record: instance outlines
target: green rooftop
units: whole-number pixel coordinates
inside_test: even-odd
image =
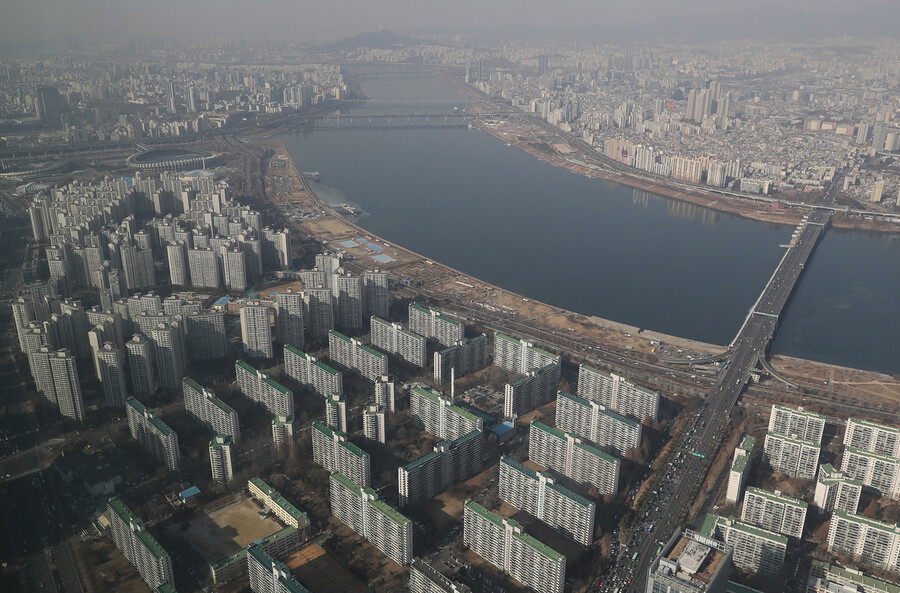
[[[823,415],[796,408],[792,408],[779,404],[774,404],[772,408],[788,412],[792,414],[805,416],[809,418],[814,418],[824,420],[827,418]]]
[[[345,341],[349,343],[352,343],[352,339],[347,336],[341,333],[334,330],[330,330],[329,333],[329,337],[334,337]]]
[[[352,443],[348,441],[344,441],[339,444],[346,449],[355,456],[359,458],[364,458],[368,457],[368,453],[364,451],[360,448]]]
[[[469,500],[465,502],[465,507],[493,523],[499,527],[504,528],[504,522],[499,516],[489,511],[477,502]],[[506,522],[514,526],[520,526],[517,522],[509,518]]]
[[[136,536],[143,545],[149,551],[158,559],[166,558],[170,555],[165,551],[156,539],[146,530],[136,532]]]
[[[736,520],[729,519],[729,528],[737,530],[751,535],[757,537],[763,538],[786,546],[788,542],[788,538],[780,534],[767,530],[749,525]]]
[[[852,417],[848,420],[854,423],[883,431],[891,432],[900,434],[900,427],[896,427],[877,423],[870,421]]]
[[[868,518],[863,516],[850,513],[836,508],[833,512],[833,516],[836,516],[848,521],[867,525],[869,527],[900,536],[900,524],[895,525],[888,523]]]
[[[386,503],[380,500],[370,500],[368,503],[370,507],[376,509],[389,519],[398,525],[402,526],[410,522],[410,519],[400,513],[395,509]]]
[[[900,585],[889,583],[852,570],[847,569],[836,564],[827,564],[818,560],[814,559],[812,561],[813,571],[833,575],[841,579],[863,586],[865,591],[876,591],[888,593],[900,593]]]
[[[814,448],[820,451],[821,447],[813,442],[778,434],[771,432],[767,432],[766,437],[767,438],[771,437],[805,447]]]
[[[699,533],[705,536],[710,537],[714,537],[715,528],[718,522],[719,518],[718,516],[711,513],[707,513],[705,517],[702,525],[699,530]]]
[[[279,383],[271,379],[268,378],[264,380],[264,383],[283,394],[290,394],[291,391]]]
[[[745,454],[742,454],[737,456],[734,460],[732,467],[732,471],[742,473],[746,467],[749,460],[749,455]]]
[[[611,374],[591,366],[583,364],[581,364],[579,368],[584,369],[592,373],[600,375],[611,379],[612,375]]]
[[[422,456],[402,467],[405,472],[412,472],[421,467],[424,466],[433,461],[440,458],[442,454],[440,451],[432,451],[432,452]]]
[[[530,346],[529,349],[534,352],[543,356],[551,359],[555,361],[559,358],[558,355],[554,354],[550,352],[535,346]]]
[[[875,459],[889,464],[900,465],[900,458],[896,458],[865,450],[850,446],[845,447],[845,455],[848,453],[852,453],[864,457]]]
[[[165,582],[157,587],[157,593],[178,593],[174,586],[170,582]]]
[[[505,464],[517,471],[528,476],[529,478],[537,480],[538,478],[538,472],[535,471],[520,463],[514,459],[508,457],[504,457],[500,459],[500,463]]]
[[[566,434],[558,429],[551,427],[537,420],[532,420],[531,426],[549,434],[557,438],[562,439],[566,439]]]
[[[362,486],[340,472],[332,472],[330,478],[361,497],[364,492],[372,496],[377,497],[377,493],[373,489]]]
[[[749,452],[755,447],[756,437],[749,435],[745,435],[740,444],[739,448],[743,449]]]
[[[562,559],[564,562],[565,556],[528,534],[523,532],[512,536],[517,538],[521,541],[546,558],[553,562],[557,562]]]
[[[519,345],[520,344],[520,340],[507,335],[500,332],[495,332],[495,339],[499,338],[499,339]]]
[[[267,495],[271,496],[272,493],[277,492],[274,488],[270,486],[264,481],[258,477],[254,477],[249,481],[253,484]]]
[[[766,491],[756,487],[748,486],[747,489],[747,493],[759,496],[771,501],[780,503],[804,509],[808,508],[808,504],[804,501]]]
[[[608,454],[592,446],[585,443],[578,443],[576,442],[574,446],[602,460],[607,463],[614,464],[618,464],[619,462],[618,458]]]
[[[307,514],[299,510],[291,503],[279,494],[277,497],[273,498],[273,503],[280,507],[283,510],[291,517],[298,521],[301,529],[310,524]]]
[[[219,398],[214,396],[208,400],[226,414],[230,415],[236,413],[229,405]]]
[[[312,365],[322,370],[327,373],[335,376],[341,374],[337,370],[326,364],[317,360],[312,363]]]
[[[203,393],[203,388],[193,379],[185,376],[182,380],[183,385],[185,385],[198,392],[199,393]]]
[[[157,429],[162,435],[167,436],[173,434],[172,429],[164,422],[160,419],[156,417],[149,418],[149,423]]]
[[[285,351],[300,357],[307,358],[312,357],[312,355],[307,353],[292,345],[285,345],[284,348]]]
[[[363,344],[358,344],[358,348],[365,352],[370,354],[378,358],[387,358],[387,355],[377,351],[372,348],[368,346]]]
[[[240,360],[235,363],[236,368],[240,368],[251,374],[255,375],[257,374],[257,370],[246,362],[242,360]]]
[[[124,523],[133,523],[142,527],[143,527],[143,521],[128,508],[121,499],[116,497],[108,500],[108,507],[116,513]]]

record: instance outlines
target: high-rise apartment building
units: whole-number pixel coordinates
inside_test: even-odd
[[[209,446],[209,457],[213,482],[224,483],[233,480],[233,471],[232,460],[233,452],[232,448],[234,443],[230,435],[217,434],[211,440]]]
[[[389,286],[387,273],[377,270],[372,271],[367,271],[363,273],[363,281],[365,289],[365,297],[364,301],[366,308],[366,316],[373,316],[385,319],[389,319],[390,297]]]
[[[900,457],[900,428],[880,424],[851,417],[848,420],[843,442],[846,446],[855,448],[859,450],[867,451],[894,458]]]
[[[841,566],[835,563],[828,564],[812,558],[806,593],[897,593],[900,589],[897,585],[883,580],[877,579],[861,571]]]
[[[482,470],[483,464],[483,446],[484,438],[481,432],[474,431],[452,442],[443,441],[435,445],[433,452],[425,455],[398,469],[399,507],[417,504],[441,493],[454,484],[467,480]]]
[[[102,385],[107,407],[115,407],[122,408],[127,397],[126,377],[126,365],[124,353],[111,342],[105,342],[96,354],[100,371],[99,375]]]
[[[388,360],[387,355],[376,351],[364,344],[359,340],[332,330],[329,334],[329,357],[332,361],[353,371],[370,381],[374,382],[377,378],[388,374]]]
[[[223,285],[218,257],[217,253],[209,248],[196,248],[187,250],[187,256],[189,275],[193,288],[220,289]]]
[[[293,393],[284,386],[270,378],[266,372],[256,369],[243,361],[237,361],[235,365],[236,373],[236,381],[242,394],[253,401],[261,404],[271,416],[285,415],[293,416],[294,408]]]
[[[409,309],[409,330],[430,340],[445,348],[465,338],[465,327],[461,322],[443,315],[439,312],[410,302]]]
[[[274,446],[279,449],[289,443],[293,441],[294,429],[294,417],[290,415],[281,414],[274,417],[272,421],[272,437]]]
[[[325,400],[326,416],[326,425],[336,430],[344,433],[348,432],[347,413],[347,400],[343,393],[336,392],[328,395]]]
[[[363,411],[363,432],[366,439],[370,441],[386,444],[388,423],[386,411],[384,406],[376,404],[365,407]]]
[[[136,334],[126,344],[132,388],[132,392],[136,395],[145,395],[155,393],[157,385],[153,368],[153,347],[149,340],[142,334]]]
[[[491,512],[476,502],[469,500],[464,503],[463,530],[463,541],[474,552],[516,580],[537,591],[549,593],[562,593],[565,581],[565,556],[527,534],[519,523],[511,519],[504,519]]]
[[[736,520],[708,514],[701,530],[704,534],[723,541],[732,548],[734,566],[742,570],[753,573],[773,574],[777,573],[784,563],[788,540],[786,536],[761,528],[752,526]]]
[[[589,546],[593,540],[596,507],[595,503],[558,484],[550,474],[545,472],[537,472],[508,457],[500,457],[499,494],[501,500],[541,520],[554,529],[584,546]]]
[[[190,360],[197,361],[215,360],[225,358],[226,354],[227,342],[224,321],[224,312],[213,310],[202,310],[196,313],[188,314],[185,319],[188,349]]]
[[[246,550],[246,559],[250,590],[254,593],[310,593],[307,589],[295,579],[288,566],[283,563],[274,559],[265,551],[265,547],[262,542],[253,542]]]
[[[412,522],[407,518],[379,499],[375,491],[356,482],[340,472],[333,472],[330,477],[330,497],[332,514],[379,549],[388,557],[401,565],[409,564],[413,556],[413,537]]]
[[[110,531],[117,547],[130,562],[153,591],[162,591],[165,584],[174,585],[174,576],[171,557],[147,529],[143,521],[139,518],[118,498],[111,498],[107,503],[107,517],[110,523]]]
[[[748,487],[745,493],[741,517],[741,521],[751,525],[798,539],[802,538],[808,505],[803,501],[784,496],[777,490],[773,493],[754,487]]]
[[[223,277],[225,286],[233,291],[245,291],[248,285],[248,267],[246,254],[244,250],[236,246],[222,247],[220,251],[221,259],[223,266]]]
[[[504,402],[504,415],[508,418],[524,414],[548,402],[552,401],[559,387],[560,367],[558,363],[551,363],[537,369],[529,369],[524,376],[519,378],[512,382],[505,385]]]
[[[374,316],[371,319],[371,342],[373,346],[394,355],[407,362],[418,367],[423,367],[427,364],[426,347],[426,341],[424,337],[404,329],[401,324],[389,322]]]
[[[824,431],[826,418],[822,415],[805,411],[802,407],[796,409],[776,404],[771,408],[768,432],[775,434],[790,437],[814,443],[820,445]]]
[[[394,381],[389,376],[385,375],[375,379],[375,392],[374,397],[376,405],[383,406],[389,414],[394,414],[396,410],[396,398],[395,394],[396,388]]]
[[[212,391],[201,386],[191,378],[184,378],[182,382],[182,389],[186,412],[199,422],[205,425],[215,433],[230,436],[234,445],[239,446],[241,439],[240,425],[237,412],[221,399]]]
[[[529,370],[541,369],[551,364],[559,365],[562,361],[559,356],[536,347],[529,341],[516,339],[496,331],[494,338],[494,365],[519,374],[526,374]]]
[[[452,376],[459,378],[469,373],[479,371],[487,366],[487,338],[485,334],[481,334],[473,338],[464,338],[441,350],[436,351],[433,356],[434,370],[434,382],[439,385],[450,380]]]
[[[820,451],[820,447],[815,443],[767,432],[764,445],[763,461],[775,471],[785,473],[791,477],[811,480],[815,478]]]
[[[577,395],[582,398],[600,403],[608,409],[623,415],[632,417],[640,421],[648,418],[653,422],[658,418],[659,398],[658,393],[629,382],[622,377],[599,370],[582,364],[579,368],[577,387]]]
[[[166,250],[170,277],[170,281],[173,286],[187,286],[189,282],[187,258],[187,251],[184,241],[170,243],[166,246]]]
[[[362,279],[358,276],[348,273],[341,269],[334,274],[331,283],[336,311],[335,317],[336,325],[344,331],[354,331],[361,330],[363,326],[363,314],[365,293]]]
[[[484,432],[484,419],[471,411],[455,405],[453,400],[431,389],[415,386],[410,389],[410,420],[416,425],[441,439],[451,441],[456,440],[474,431]]]
[[[154,410],[147,408],[135,398],[129,398],[126,402],[126,413],[131,436],[143,445],[151,454],[171,471],[178,471],[182,468],[177,434],[159,418]]]
[[[896,500],[900,498],[900,458],[892,457],[858,449],[852,446],[846,446],[843,453],[841,471],[852,479],[860,481],[862,485],[870,487],[882,495]]]
[[[179,389],[187,364],[184,330],[181,321],[173,321],[169,323],[158,323],[149,331],[149,337],[153,346],[153,356],[156,366],[158,383],[160,387],[175,390]]]
[[[593,401],[586,400],[560,390],[557,395],[556,426],[563,431],[577,434],[623,457],[628,450],[639,448],[641,444],[642,426],[639,422],[606,409],[603,405]]]
[[[314,339],[319,337],[326,336],[334,329],[334,311],[332,299],[332,293],[330,289],[326,287],[311,287],[307,286],[305,290],[305,303],[309,318],[309,336]]]
[[[49,354],[49,370],[52,377],[55,393],[55,397],[60,414],[64,417],[80,421],[84,420],[85,412],[78,370],[75,359],[68,350],[59,350]]]
[[[747,475],[749,474],[751,456],[756,441],[755,437],[749,435],[745,435],[740,443],[735,449],[730,470],[726,496],[726,501],[730,503],[737,503],[741,498]]]
[[[304,318],[303,314],[304,304],[304,295],[298,292],[294,292],[289,289],[287,292],[281,292],[276,295],[277,329],[278,337],[283,345],[290,345],[302,350],[305,344],[304,333]]]
[[[314,422],[311,429],[312,433],[313,457],[314,461],[329,471],[336,471],[347,476],[355,482],[366,487],[371,485],[371,464],[369,454],[350,442],[344,432],[334,430],[319,422]]]
[[[836,469],[830,464],[825,464],[819,467],[814,498],[814,504],[818,506],[820,513],[831,512],[837,509],[853,514],[857,514],[862,491],[862,483],[851,478],[842,472]]]
[[[728,579],[732,564],[732,551],[723,543],[713,538],[688,530],[683,533],[679,528],[657,554],[648,571],[646,593],[727,593]]]
[[[587,488],[595,488],[599,495],[615,494],[618,490],[620,467],[620,460],[585,443],[581,437],[560,431],[534,420],[530,425],[529,440],[529,457],[532,461],[568,477],[577,483]]]
[[[247,356],[253,358],[264,358],[271,359],[273,355],[273,349],[270,319],[270,310],[268,306],[258,301],[249,301],[240,308],[241,329],[244,351]]]
[[[319,361],[315,355],[303,351],[291,345],[284,345],[284,366],[286,374],[293,380],[324,398],[330,394],[343,392],[343,384],[341,372]]]
[[[879,569],[900,573],[900,526],[872,519],[836,509],[832,515],[827,540],[827,549],[829,553],[846,555],[852,558],[862,559],[865,563]]]

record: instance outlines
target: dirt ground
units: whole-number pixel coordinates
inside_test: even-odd
[[[250,543],[279,531],[282,527],[271,518],[261,519],[258,514],[260,508],[253,500],[245,499],[221,508],[207,515],[203,515],[191,520],[189,528],[183,535],[204,559],[211,562],[218,560],[245,547]]]
[[[137,570],[115,546],[111,538],[105,538],[95,542],[85,543],[73,539],[74,545],[78,547],[78,553],[82,555],[90,567],[90,574],[87,578],[97,591],[114,591],[124,593],[146,593],[149,589],[148,585],[143,581]]]
[[[340,591],[344,593],[365,593],[367,587],[335,559],[317,544],[309,544],[285,559],[285,563],[312,593],[327,593],[333,591]]]

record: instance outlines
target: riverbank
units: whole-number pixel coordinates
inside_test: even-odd
[[[681,201],[761,222],[795,226],[810,209],[809,205],[799,204],[771,199],[740,198],[700,191],[691,191],[663,183],[650,182],[643,179],[609,170],[592,155],[579,151],[568,143],[565,139],[525,118],[491,120],[475,119],[475,126],[488,134],[545,162],[587,177],[597,178],[668,197]],[[878,232],[900,233],[900,225],[837,213],[832,219],[832,227]]]
[[[314,218],[287,218],[295,231],[346,253],[351,266],[361,269],[381,268],[389,273],[398,294],[430,302],[463,317],[477,318],[493,326],[511,327],[518,333],[572,350],[589,359],[598,358],[610,361],[639,360],[655,363],[660,344],[704,354],[719,354],[725,347],[662,334],[600,318],[581,315],[497,287],[376,236],[359,226],[323,201],[315,194],[315,184],[304,178],[301,168],[280,140],[260,139],[253,143],[276,152],[273,159],[284,161],[287,166],[270,167],[269,171],[291,178],[292,192],[270,193],[270,198],[288,216],[293,212],[314,213]],[[828,394],[827,399],[836,402],[849,399],[895,410],[900,403],[900,384],[888,375],[787,357],[775,356],[771,362],[787,378],[804,386],[806,393]],[[674,385],[662,391],[672,394],[685,393]],[[393,261],[379,261],[373,256],[386,256]],[[801,405],[800,392],[791,397]],[[274,188],[271,179],[267,179],[267,185]],[[629,375],[627,367],[620,372]],[[665,377],[664,370],[656,372]]]

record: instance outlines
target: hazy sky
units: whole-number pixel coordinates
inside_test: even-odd
[[[383,27],[401,33],[440,28],[495,28],[520,25],[556,29],[580,29],[593,26],[611,26],[657,21],[673,17],[687,18],[734,14],[748,11],[777,15],[779,10],[803,11],[819,17],[830,12],[858,12],[864,5],[871,14],[883,9],[896,14],[897,0],[788,0],[778,3],[766,0],[417,0],[134,0],[0,0],[0,42],[59,35],[95,35],[118,31],[124,36],[184,35],[193,31],[205,33],[219,31],[224,34],[265,32],[306,34],[329,33],[350,35]]]

